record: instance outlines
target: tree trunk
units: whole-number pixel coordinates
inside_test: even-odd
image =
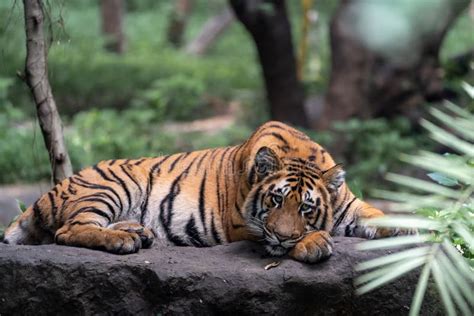
[[[234,19],[234,17],[229,7],[224,9],[217,15],[210,18],[204,25],[201,31],[195,39],[186,46],[186,52],[192,55],[204,55],[209,48],[222,33],[224,32]]]
[[[23,0],[24,5],[25,27],[26,33],[27,53],[25,71],[27,84],[31,91],[36,105],[39,122],[42,132],[46,147],[48,151],[52,169],[52,177],[55,184],[66,178],[72,175],[72,167],[64,140],[62,123],[54,100],[48,78],[45,41],[44,34],[44,23],[43,4],[41,0]]]
[[[425,101],[434,101],[442,99],[445,95],[443,83],[443,75],[438,56],[442,41],[448,30],[457,17],[468,4],[467,0],[444,2],[448,7],[438,11],[439,16],[431,26],[423,23],[433,22],[433,19],[420,19],[410,22],[418,27],[411,27],[409,36],[415,36],[413,42],[405,47],[398,45],[399,38],[390,38],[390,34],[384,34],[388,44],[395,48],[385,52],[370,45],[370,40],[374,38],[375,30],[373,34],[357,34],[354,30],[363,18],[355,11],[360,5],[377,4],[377,1],[357,0],[342,0],[330,24],[331,57],[332,72],[322,114],[312,121],[312,127],[318,129],[326,129],[335,121],[341,121],[353,117],[367,118],[381,116],[405,115],[415,123],[422,113],[421,106]],[[430,13],[432,2],[426,1],[427,6],[423,12]]]
[[[125,36],[123,30],[123,25],[124,5],[123,0],[101,0],[100,3],[101,16],[102,28],[102,32],[106,38],[105,48],[109,51],[114,53],[121,54],[125,51],[125,47],[126,43]]]
[[[304,111],[304,91],[297,77],[296,68],[296,62],[294,53],[290,26],[287,15],[285,0],[229,0],[235,14],[251,35],[255,43],[264,78],[268,103],[270,107],[270,114],[273,119],[304,127],[309,126]]]
[[[180,47],[183,41],[183,37],[187,21],[192,8],[192,0],[175,0],[175,8],[170,17],[170,18],[167,30],[167,38],[170,43],[176,47]]]

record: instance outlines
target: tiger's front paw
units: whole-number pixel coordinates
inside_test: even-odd
[[[140,238],[141,242],[141,248],[149,248],[152,246],[155,237],[153,233],[150,229],[144,227],[140,224],[135,222],[125,221],[123,222],[114,223],[108,227],[111,229],[128,232],[129,233],[133,233],[137,234]]]
[[[331,256],[333,248],[333,242],[331,237],[328,232],[324,231],[317,231],[319,232],[314,232],[305,237],[295,245],[295,247],[290,251],[289,256],[299,261],[310,263],[315,263],[327,258]]]

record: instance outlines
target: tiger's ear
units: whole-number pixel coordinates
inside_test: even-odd
[[[329,192],[332,193],[336,192],[341,185],[342,185],[345,180],[345,172],[343,168],[342,164],[338,164],[333,167],[327,170],[323,173],[323,180]]]
[[[277,154],[269,147],[263,146],[258,151],[255,157],[254,170],[259,182],[261,180],[270,174],[275,172],[281,169],[283,164]]]

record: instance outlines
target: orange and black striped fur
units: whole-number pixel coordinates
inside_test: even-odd
[[[280,122],[268,122],[256,130],[243,145],[182,153],[161,157],[130,160],[108,160],[83,170],[58,184],[26,210],[6,231],[4,242],[12,244],[41,244],[54,242],[64,245],[101,249],[113,253],[128,254],[150,246],[155,238],[167,240],[175,245],[204,247],[241,240],[261,240],[270,254],[281,255],[286,253],[299,261],[314,262],[329,256],[332,251],[331,235],[342,235],[369,238],[385,237],[398,232],[394,230],[384,230],[367,227],[360,223],[360,219],[382,216],[382,212],[355,197],[344,183],[344,171],[321,146],[312,141],[304,134]]]

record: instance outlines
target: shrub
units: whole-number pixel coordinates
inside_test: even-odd
[[[183,120],[202,116],[208,108],[202,98],[205,91],[205,88],[202,82],[192,77],[181,75],[173,75],[172,77],[157,80],[152,83],[151,87],[141,93],[139,97],[132,104],[140,108],[148,108],[153,110],[153,117],[155,121],[172,120]]]

